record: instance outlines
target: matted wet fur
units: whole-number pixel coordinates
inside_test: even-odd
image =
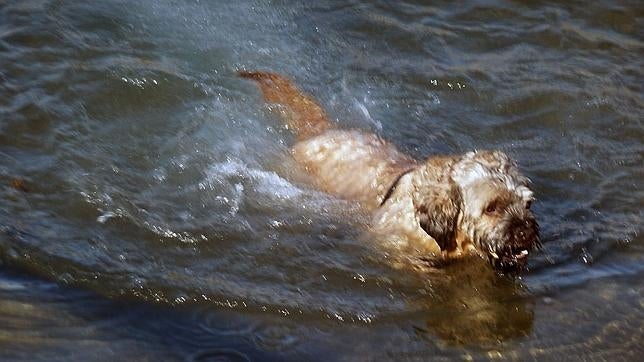
[[[256,81],[267,101],[283,105],[283,116],[287,126],[298,137],[291,154],[317,181],[319,187],[325,191],[347,199],[358,200],[373,213],[371,229],[385,238],[399,249],[418,251],[428,259],[452,258],[471,253],[477,253],[502,270],[521,270],[525,264],[528,255],[539,243],[538,226],[529,208],[533,198],[528,179],[520,173],[514,161],[501,151],[475,151],[460,155],[433,156],[424,161],[417,160],[400,152],[397,148],[374,134],[358,130],[339,129],[329,120],[324,111],[312,98],[299,90],[290,80],[272,72],[240,71],[239,76]]]

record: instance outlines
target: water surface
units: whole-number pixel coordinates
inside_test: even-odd
[[[478,358],[542,358],[550,360],[580,356],[637,358],[644,335],[644,243],[642,237],[643,118],[643,6],[638,2],[469,2],[464,4],[372,1],[236,1],[101,1],[4,1],[0,6],[0,299],[0,359],[187,359],[274,360]],[[473,260],[433,272],[411,272],[393,267],[386,253],[361,235],[367,215],[355,204],[315,190],[288,156],[292,137],[252,84],[234,76],[237,69],[268,69],[287,75],[313,94],[340,125],[373,131],[418,158],[440,153],[460,153],[475,149],[501,149],[514,157],[531,180],[538,199],[533,208],[541,224],[544,248],[529,261],[529,269],[520,279],[497,275],[483,262]]]

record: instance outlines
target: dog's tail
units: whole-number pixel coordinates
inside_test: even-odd
[[[260,88],[266,101],[272,103],[276,103],[284,105],[287,109],[282,113],[285,119],[288,128],[301,140],[318,135],[331,128],[332,124],[324,111],[311,97],[300,90],[288,79],[275,73],[259,71],[238,71],[239,76],[256,81]]]

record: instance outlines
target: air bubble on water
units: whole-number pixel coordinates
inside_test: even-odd
[[[462,355],[461,354],[461,358],[465,361],[473,361],[474,359],[472,355],[468,353],[466,353]]]
[[[229,199],[227,197],[223,196],[217,196],[216,195],[215,200],[222,202],[221,203],[227,204],[229,203]]]
[[[365,312],[361,312],[357,314],[357,316],[358,320],[364,323],[370,324],[374,319],[376,317],[372,314],[370,314]]]
[[[75,278],[69,273],[65,272],[61,274],[58,279],[62,282],[66,284],[70,284],[74,282],[75,280]]]
[[[440,101],[439,97],[436,94],[432,93],[428,93],[427,95],[429,99],[430,99],[433,104],[438,105],[442,102]]]
[[[493,359],[499,359],[503,358],[503,354],[500,351],[496,350],[490,350],[492,351],[488,351],[487,354],[488,358]]]
[[[271,227],[275,228],[279,228],[279,227],[283,226],[283,222],[281,222],[277,220],[272,220],[270,223]]]
[[[143,289],[144,287],[145,281],[141,277],[135,276],[132,279],[132,285],[139,289]]]
[[[97,217],[97,222],[102,223],[104,223],[111,218],[117,216],[114,212],[109,211],[105,212]]]
[[[112,200],[110,195],[109,195],[105,193],[99,193],[95,192],[87,193],[81,190],[80,194],[84,199],[87,202],[94,205],[106,205],[110,204]]]
[[[190,212],[186,211],[181,211],[177,213],[177,216],[183,221],[187,221],[193,219],[195,219],[194,218]]]
[[[160,236],[168,238],[175,239],[187,244],[195,244],[198,242],[196,238],[192,237],[189,233],[185,232],[174,232],[173,230],[155,225],[152,224],[146,221],[147,222],[142,223],[150,230],[156,234]]]
[[[153,177],[156,181],[161,182],[165,181],[167,177],[167,171],[162,167],[157,167],[153,172]]]
[[[588,252],[586,248],[582,248],[580,255],[580,260],[585,264],[589,265],[593,263],[593,259],[592,255]]]
[[[156,291],[152,293],[152,297],[154,301],[158,303],[164,301],[165,299],[162,293]]]
[[[239,210],[240,203],[242,199],[243,195],[244,187],[242,184],[238,183],[239,184],[235,184],[235,193],[229,213],[232,216],[236,215]]]
[[[186,302],[188,298],[184,295],[182,295],[175,297],[174,302],[174,303],[178,304],[182,304]]]

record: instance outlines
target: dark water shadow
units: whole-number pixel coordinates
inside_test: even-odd
[[[430,276],[432,292],[430,298],[418,298],[411,302],[414,309],[423,311],[416,317],[423,321],[414,327],[418,337],[432,339],[436,337],[451,345],[464,346],[485,346],[528,336],[532,333],[534,321],[534,303],[519,276],[500,275],[483,260],[477,257],[468,257],[445,266],[438,270],[426,271]]]

